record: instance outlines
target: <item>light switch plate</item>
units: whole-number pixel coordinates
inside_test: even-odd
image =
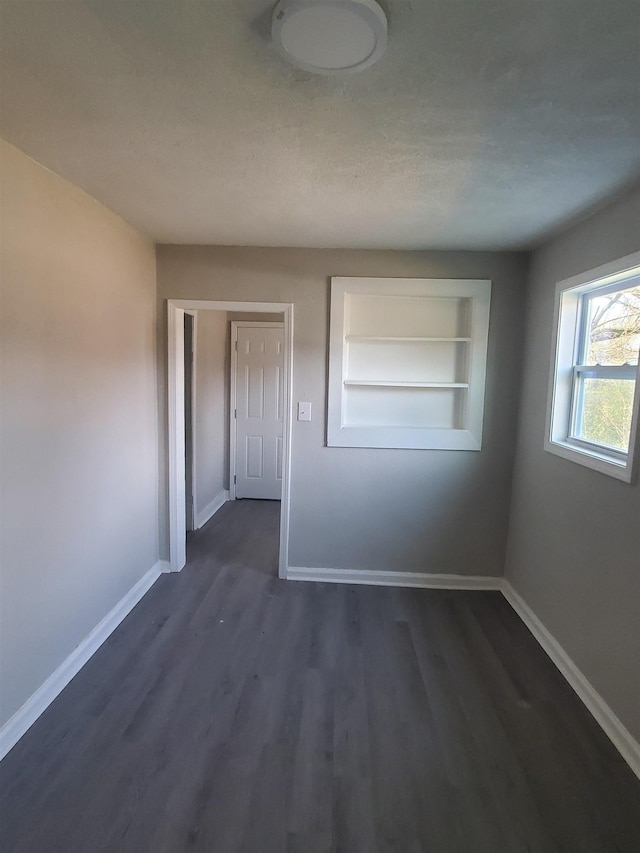
[[[298,402],[297,418],[299,422],[300,421],[311,422],[311,402]]]

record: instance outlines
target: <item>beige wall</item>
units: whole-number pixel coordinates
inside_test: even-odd
[[[228,442],[227,367],[227,329],[228,325],[226,312],[216,311],[199,311],[197,315],[196,360],[195,464],[195,478],[196,482],[195,511],[196,519],[227,486],[225,482],[225,464]]]
[[[508,579],[638,741],[640,737],[640,485],[630,485],[543,451],[545,420],[550,363],[555,283],[640,249],[640,190],[635,191],[534,253],[527,305],[523,389],[514,481],[507,568]]]
[[[521,254],[384,252],[163,246],[157,248],[161,374],[160,389],[162,430],[166,421],[166,298],[294,302],[294,400],[312,401],[314,416],[312,423],[293,423],[290,565],[435,572],[477,575],[500,575],[503,570],[519,382],[523,297],[527,258]],[[481,452],[349,449],[325,447],[325,423],[329,278],[333,275],[488,278],[493,280],[484,447]],[[163,553],[167,553],[166,471],[164,461],[166,435],[162,434],[160,515]]]
[[[157,425],[155,375],[155,266],[153,246],[94,200],[4,143],[1,150],[2,206],[2,299],[1,354],[2,359],[1,470],[1,699],[0,724],[18,709],[158,559],[157,514]]]
[[[283,313],[255,312],[228,312],[227,315],[229,322],[234,321],[257,322],[283,322]]]

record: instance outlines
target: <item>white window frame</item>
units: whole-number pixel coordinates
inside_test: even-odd
[[[563,458],[629,483],[634,482],[637,465],[637,446],[640,399],[640,365],[607,366],[583,364],[587,319],[584,315],[588,299],[593,294],[601,295],[620,289],[625,289],[640,283],[640,251],[597,268],[559,282],[556,287],[551,362],[553,366],[550,375],[547,406],[546,433],[544,449]],[[575,428],[579,415],[579,381],[584,377],[636,379],[628,453],[575,437]]]

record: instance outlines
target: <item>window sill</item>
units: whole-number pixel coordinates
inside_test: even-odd
[[[544,447],[545,451],[552,453],[565,459],[628,483],[633,482],[633,473],[631,460],[622,461],[612,455],[608,455],[605,451],[599,452],[581,448],[568,442],[546,440]]]

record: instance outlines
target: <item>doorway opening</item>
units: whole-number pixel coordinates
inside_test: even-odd
[[[241,435],[245,453],[244,471],[254,489],[270,471],[272,490],[278,482],[278,494],[247,494],[246,497],[264,497],[281,501],[278,570],[279,577],[286,577],[290,502],[290,475],[292,411],[293,307],[292,303],[267,303],[185,300],[168,300],[168,411],[169,465],[169,527],[170,571],[180,571],[186,563],[186,535],[191,517],[193,528],[199,528],[226,500],[244,496],[236,490],[239,468],[233,446],[238,447],[236,424],[229,419],[228,486],[204,508],[198,501],[198,480],[194,463],[194,436],[198,434],[197,395],[190,405],[188,383],[197,373],[197,356],[190,372],[187,366],[189,337],[198,340],[198,316],[205,312],[225,312],[225,319],[232,315],[236,338],[240,329],[255,328],[255,332],[243,332],[244,337],[255,337],[253,353],[272,347],[276,359],[271,366],[243,362],[243,381],[250,384],[242,386],[243,402],[253,407],[252,417],[263,400],[265,412],[274,406],[282,435],[275,434],[273,423],[266,424],[263,436],[247,430]],[[229,411],[234,417],[239,407],[236,381],[234,406]],[[194,315],[194,329],[190,327],[184,315]],[[191,453],[188,446],[189,416],[191,420]],[[189,491],[195,504],[189,513]],[[246,321],[239,319],[248,313],[253,316]],[[279,326],[280,338],[271,330]],[[233,393],[234,380],[231,373],[230,385]]]

